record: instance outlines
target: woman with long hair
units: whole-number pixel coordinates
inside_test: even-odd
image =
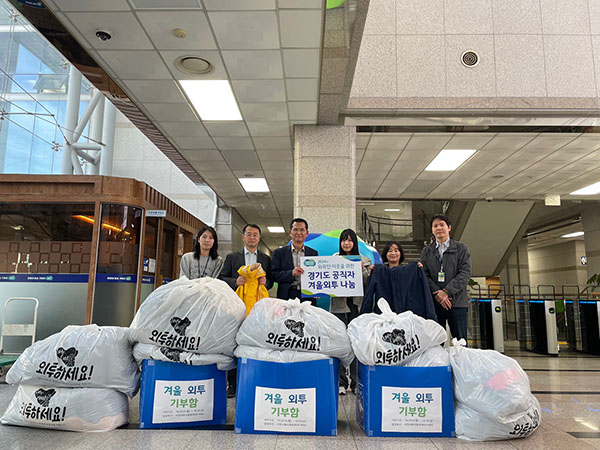
[[[180,276],[185,276],[190,279],[206,277],[217,278],[223,267],[224,260],[218,254],[218,239],[216,231],[213,227],[205,226],[198,233],[195,238],[194,245],[194,251],[184,254],[181,260],[180,267]]]
[[[353,229],[344,229],[340,235],[339,242],[339,252],[335,255],[353,255],[360,256],[363,279],[363,289],[366,285],[370,270],[371,264],[370,259],[360,255],[357,235]],[[363,296],[356,297],[331,297],[330,311],[340,319],[347,325],[352,320],[357,317],[362,304]],[[340,395],[345,395],[347,388],[350,387],[355,393],[357,377],[357,364],[356,359],[351,364],[348,374],[343,366],[340,367],[340,376],[339,391]],[[348,380],[348,375],[350,378],[350,384]]]

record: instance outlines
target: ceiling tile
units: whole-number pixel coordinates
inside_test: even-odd
[[[363,158],[363,162],[368,161],[377,161],[380,165],[384,161],[393,162],[397,159],[400,154],[400,150],[396,149],[390,149],[386,151],[371,150],[367,150],[364,154]]]
[[[224,161],[220,151],[216,150],[182,150],[181,153],[185,156],[188,161]]]
[[[224,151],[223,154],[224,159],[228,162],[232,170],[262,170],[262,168],[257,156],[256,156],[255,152],[245,151]]]
[[[287,108],[287,104],[282,102],[280,103],[240,103],[240,107],[242,111],[243,118],[247,121],[255,122],[268,121],[283,121],[288,119]]]
[[[254,143],[257,149],[274,150],[289,148],[291,149],[291,141],[289,137],[253,137]]]
[[[129,11],[130,9],[126,0],[104,0],[101,2],[93,1],[71,0],[53,0],[57,7],[63,11],[84,11],[88,12],[93,11]]]
[[[222,55],[232,80],[241,79],[278,79],[283,78],[283,72],[281,54],[280,50],[251,50],[247,51],[222,51]]]
[[[154,51],[123,51],[105,50],[103,51],[98,51],[98,53],[108,66],[112,68],[117,76],[122,79],[171,79],[171,75],[164,64],[158,53]]]
[[[292,161],[292,153],[290,149],[268,150],[264,150],[258,149],[257,152],[262,162],[263,161]]]
[[[289,161],[262,161],[261,163],[264,170],[276,170],[293,169],[293,162]]]
[[[66,16],[94,48],[102,50],[115,50],[119,49],[136,50],[149,50],[153,48],[151,43],[143,29],[135,17],[131,12],[99,12],[95,13],[83,12],[76,12],[74,13],[67,13]],[[99,40],[94,34],[99,30],[109,30],[112,36],[112,39],[104,41]]]
[[[319,78],[320,56],[319,49],[283,49],[283,58],[286,77],[297,78]]]
[[[367,150],[384,150],[388,149],[397,150],[401,150],[405,147],[411,136],[410,134],[389,135],[382,133],[374,133],[371,138]]]
[[[279,18],[281,33],[281,47],[312,48],[319,48],[321,41],[321,26],[322,12],[319,10],[284,10],[279,12]]]
[[[227,73],[218,51],[204,50],[193,50],[193,55],[204,59],[210,62],[213,66],[214,70],[208,74],[202,75],[184,73],[175,67],[175,60],[182,56],[189,56],[192,52],[183,50],[174,51],[170,50],[164,50],[159,52],[162,57],[165,61],[168,68],[171,73],[173,78],[177,80],[196,79],[203,79],[220,80],[227,79]]]
[[[215,143],[220,150],[255,150],[251,139],[246,137],[215,137],[214,140]]]
[[[283,79],[265,80],[232,80],[233,89],[237,97],[238,101],[246,103],[251,102],[282,102],[286,101],[285,88]]]
[[[217,40],[221,49],[275,49],[280,48],[277,17],[274,11],[245,11],[243,12],[212,12],[208,13]]]
[[[287,8],[291,8],[296,9],[305,8],[322,9],[323,5],[323,0],[278,0],[278,5],[280,9]]]
[[[186,150],[217,149],[213,141],[210,137],[177,137],[173,138],[174,141],[179,149]]]
[[[367,134],[357,134],[356,137],[356,148],[359,149],[366,149],[368,143],[371,137],[371,133]]]
[[[289,114],[291,120],[316,120],[317,116],[317,102],[288,102]]]
[[[243,121],[235,121],[219,122],[203,121],[204,126],[208,132],[212,137],[247,137],[249,136],[247,128]]]
[[[128,90],[135,96],[138,101],[143,102],[168,103],[184,103],[187,101],[179,89],[177,83],[172,80],[122,80]]]
[[[191,107],[186,103],[144,103],[143,105],[156,121],[170,121],[175,118],[182,122],[197,122],[198,120]]]
[[[171,10],[176,9],[201,9],[202,7],[199,0],[171,0],[167,3],[163,0],[130,0],[134,9],[167,9]]]
[[[222,10],[220,11],[229,10],[272,10],[276,9],[275,0],[204,0],[204,4],[207,10]]]
[[[205,13],[201,11],[141,11],[136,14],[157,49],[162,50],[182,50],[215,49],[217,48],[206,17]],[[175,37],[172,32],[174,28],[180,28],[186,30],[187,36],[183,39]]]
[[[290,78],[286,80],[286,85],[287,99],[290,101],[316,101],[318,98],[318,78]]]
[[[208,136],[208,134],[200,122],[163,122],[158,122],[165,132],[167,134],[172,137],[187,137]]]
[[[208,176],[207,172],[210,172],[215,178],[219,178],[224,175],[217,173],[217,171],[221,171],[225,173],[231,173],[229,167],[225,161],[203,161],[201,162],[194,163],[194,167],[198,168],[202,172],[204,177],[210,179],[210,176]]]
[[[495,135],[491,133],[456,133],[450,141],[444,145],[443,149],[473,149],[477,150],[481,148],[486,144],[493,139]]]
[[[273,121],[271,122],[246,122],[251,135],[259,137],[264,136],[290,136],[290,126],[289,122],[285,121]]]

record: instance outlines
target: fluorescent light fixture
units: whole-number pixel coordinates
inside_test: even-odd
[[[267,227],[270,233],[285,233],[285,231],[283,227],[279,226],[269,226]]]
[[[269,192],[269,188],[265,178],[237,178],[246,192]]]
[[[468,149],[445,149],[440,151],[440,152],[434,159],[425,169],[425,171],[453,171],[458,168],[476,152],[476,150]]]
[[[583,188],[570,193],[570,195],[595,195],[600,193],[600,182],[598,182]]]
[[[583,231],[579,231],[577,232],[570,233],[560,236],[563,238],[569,238],[583,236],[584,234],[584,232]]]
[[[398,212],[401,210],[398,208],[387,208],[385,209],[384,210],[384,211],[389,212]]]
[[[223,121],[241,121],[242,117],[228,80],[179,80],[179,82],[192,104],[196,111],[200,116],[202,120]]]

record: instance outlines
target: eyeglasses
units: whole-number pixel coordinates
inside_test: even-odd
[[[249,232],[243,234],[247,237],[260,237],[260,234],[258,233],[247,233]]]

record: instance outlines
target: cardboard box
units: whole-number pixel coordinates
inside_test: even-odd
[[[237,399],[235,425],[235,433],[283,434],[322,435],[333,436],[337,435],[337,425],[339,374],[339,360],[333,359],[288,363],[269,362],[240,358],[238,364]]]
[[[194,366],[179,363],[150,360],[144,360],[142,366],[142,375],[140,391],[140,428],[178,428],[222,425],[226,423],[227,400],[226,395],[226,372],[217,369],[216,365]]]
[[[358,423],[368,436],[439,437],[455,437],[452,373],[450,366],[434,367],[368,366],[358,363],[358,374],[356,414]]]

